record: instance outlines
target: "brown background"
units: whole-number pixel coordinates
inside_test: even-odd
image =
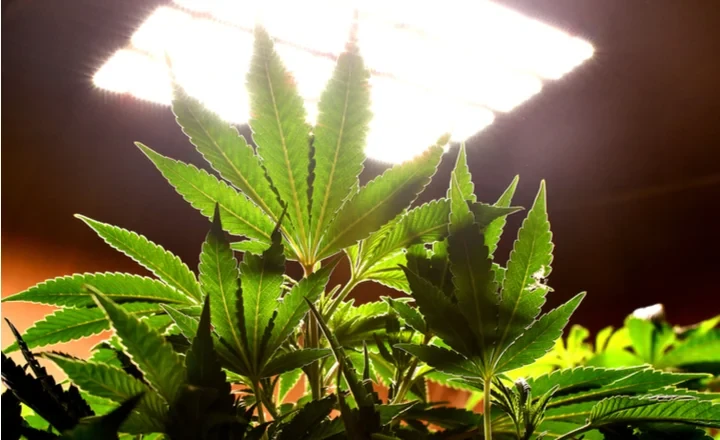
[[[563,80],[547,85],[541,94],[495,123],[468,143],[469,158],[480,200],[493,201],[516,173],[522,175],[516,203],[528,206],[542,177],[548,180],[551,219],[557,248],[550,282],[556,290],[549,301],[553,306],[584,289],[590,294],[573,319],[595,330],[606,324],[620,325],[624,316],[635,308],[657,302],[666,304],[671,319],[684,324],[720,312],[718,205],[720,194],[720,6],[719,0],[508,0],[500,2],[584,37],[596,45],[595,57]],[[2,296],[8,296],[44,279],[74,272],[117,270],[143,273],[131,261],[106,246],[71,214],[79,213],[137,231],[181,256],[193,268],[208,222],[178,196],[131,143],[138,139],[170,156],[199,164],[199,157],[174,123],[169,109],[94,90],[90,78],[97,67],[117,48],[125,45],[132,32],[160,2],[68,0],[16,0],[2,3]],[[2,313],[23,329],[48,309],[4,303]],[[442,195],[447,185],[450,161],[445,161],[425,199]],[[389,292],[369,283],[356,294],[363,301]],[[379,173],[383,167],[370,163],[363,178]],[[70,348],[80,354],[90,343],[85,341]],[[8,333],[3,323],[2,346],[8,344]],[[507,230],[514,231],[521,217],[515,217]],[[509,240],[500,255],[507,255]]]

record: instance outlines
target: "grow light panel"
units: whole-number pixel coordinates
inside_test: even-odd
[[[559,79],[593,55],[593,48],[589,43],[548,25],[486,0],[447,0],[442,3],[412,0],[308,0],[301,2],[288,0],[242,1],[234,0],[175,0],[174,4],[156,9],[131,37],[128,46],[117,51],[95,74],[94,83],[101,88],[165,105],[171,102],[170,76],[165,63],[166,53],[173,62],[173,74],[186,90],[230,123],[245,123],[249,118],[249,103],[244,81],[252,53],[252,28],[261,22],[276,40],[276,49],[287,67],[294,75],[307,110],[309,122],[313,123],[317,114],[317,103],[356,17],[360,50],[371,72],[373,119],[367,145],[367,156],[381,161],[398,163],[418,155],[444,133],[451,132],[453,141],[463,141],[492,123],[496,112],[509,112],[540,91],[544,82]]]

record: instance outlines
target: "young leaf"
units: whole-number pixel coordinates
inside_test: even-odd
[[[324,258],[333,254],[342,248],[352,245],[358,241],[366,238],[373,232],[378,230],[385,224],[409,206],[430,181],[432,176],[435,172],[443,151],[440,146],[432,146],[424,153],[412,160],[393,167],[360,189],[358,193],[344,204],[331,224],[320,246],[317,254],[318,258]]]
[[[285,263],[280,231],[277,227],[273,235],[272,245],[260,256],[246,253],[240,266],[244,319],[249,355],[252,359],[254,371],[259,372],[264,360],[262,355],[265,347],[262,342],[264,333],[272,319],[278,305],[277,300],[282,292],[283,278]]]
[[[182,365],[182,360],[161,335],[151,329],[143,322],[133,317],[116,304],[100,293],[95,293],[94,298],[98,306],[104,310],[115,331],[127,353],[142,372],[147,381],[169,402],[174,402],[185,379],[185,370]]]
[[[195,302],[175,289],[157,280],[136,275],[121,273],[87,273],[60,277],[44,281],[22,292],[4,298],[1,302],[12,301],[20,301],[50,305],[69,307],[78,307],[95,306],[92,297],[84,285],[92,285],[102,291],[108,291],[108,297],[118,303],[133,302],[156,302],[170,304],[191,304]]]
[[[389,297],[382,297],[381,299],[385,301],[407,324],[415,330],[425,335],[428,331],[426,322],[422,315],[418,312],[416,308],[411,307],[407,302],[399,301]]]
[[[316,245],[320,239],[325,229],[353,188],[357,183],[365,158],[364,149],[369,122],[371,118],[370,103],[369,73],[366,69],[355,42],[351,40],[346,47],[346,51],[339,56],[334,72],[321,97],[318,106],[318,116],[313,140],[315,165],[314,174],[314,189],[311,211],[311,234]]]
[[[94,335],[109,329],[110,325],[106,316],[99,308],[68,308],[58,310],[48,315],[42,320],[35,322],[25,333],[23,337],[29,348],[40,347],[53,344],[67,342]],[[138,316],[147,315],[163,311],[159,304],[139,303],[131,303],[121,306],[128,314]],[[9,353],[19,349],[18,343],[14,343],[3,351]]]
[[[432,284],[407,268],[403,268],[407,277],[413,295],[420,311],[424,317],[430,330],[442,338],[445,343],[460,353],[466,356],[471,356],[477,353],[477,348],[474,343],[474,338],[465,317],[444,293],[440,291]]]
[[[477,199],[474,193],[474,185],[472,181],[472,177],[467,162],[467,156],[464,142],[462,143],[459,148],[455,166],[451,175],[451,186],[448,190],[447,194],[447,198],[457,202],[461,200],[472,203],[476,203]],[[456,190],[456,194],[451,194]]]
[[[560,336],[570,317],[584,297],[586,293],[580,293],[564,304],[544,315],[536,321],[504,351],[498,356],[495,371],[499,373],[527,365],[539,358],[552,348],[556,339]]]
[[[211,312],[211,321],[218,335],[226,341],[241,357],[242,371],[250,371],[251,367],[250,359],[247,353],[247,338],[245,333],[244,315],[242,307],[242,299],[239,295],[240,289],[237,262],[223,232],[218,208],[217,207],[212,226],[202,246],[202,251],[200,256],[199,277],[202,289],[209,297],[212,305]]]
[[[484,230],[485,243],[489,250],[489,254],[493,255],[496,250],[506,222],[506,217],[500,217],[490,223]],[[494,205],[498,207],[509,207],[515,192],[519,179],[517,175],[508,187]]]
[[[264,242],[270,242],[270,234],[273,229],[273,222],[261,209],[243,195],[204,170],[199,169],[194,166],[161,155],[140,143],[136,144],[153,163],[168,181],[184,199],[205,216],[212,219],[216,205],[223,214],[224,226],[230,234],[246,237]]]
[[[503,347],[522,333],[527,326],[533,322],[540,312],[549,288],[543,284],[543,280],[549,275],[551,268],[553,243],[547,215],[545,183],[542,182],[533,206],[529,212],[521,227],[507,266],[501,293],[501,306],[498,318],[498,346]]]
[[[288,216],[297,233],[297,237],[302,249],[306,250],[306,241],[309,235],[308,188],[310,157],[310,128],[306,121],[306,114],[303,103],[290,73],[286,70],[274,49],[272,40],[266,30],[256,26],[254,51],[247,77],[247,87],[250,99],[250,125],[258,153],[269,176],[281,199],[287,203]]]
[[[708,427],[720,427],[720,404],[715,404],[711,402],[677,397],[678,396],[644,396],[636,397],[618,396],[605,399],[594,406],[590,413],[588,424],[595,427],[611,423],[669,422],[677,422]]]
[[[395,347],[403,350],[415,356],[423,362],[434,368],[445,373],[461,377],[476,378],[481,377],[482,374],[475,364],[457,352],[439,347],[430,345],[396,344]]]
[[[177,289],[191,298],[197,300],[201,298],[200,288],[195,276],[190,270],[179,258],[158,245],[153,243],[143,236],[133,232],[79,215],[75,215],[93,229],[101,238],[111,246],[128,256],[152,272],[167,284]]]
[[[253,149],[235,128],[208,109],[199,101],[187,94],[179,85],[175,84],[172,109],[178,123],[195,147],[220,175],[238,188],[270,217],[273,223],[278,220],[283,210],[259,160]],[[230,219],[224,214],[226,227],[232,233]],[[272,222],[265,231],[268,235],[264,238],[269,241],[269,234],[272,230]],[[206,214],[209,218],[212,214],[214,209],[211,205]]]
[[[206,296],[197,332],[186,355],[185,364],[187,371],[187,383],[193,386],[211,389],[217,392],[214,399],[213,409],[227,413],[233,413],[234,396],[233,398],[230,385],[226,380],[226,375],[222,370],[214,348],[213,340],[211,336],[211,314],[210,297]]]
[[[284,373],[291,370],[301,368],[315,361],[328,356],[332,353],[329,349],[304,349],[276,355],[262,369],[261,377],[269,377]]]
[[[275,305],[277,312],[272,330],[272,336],[266,348],[265,352],[269,357],[279,348],[298,326],[303,318],[308,312],[309,308],[305,298],[312,302],[316,301],[325,288],[332,272],[339,260],[334,260],[309,276],[304,278],[294,286],[290,292],[283,297],[280,303]]]
[[[163,421],[167,413],[168,404],[163,398],[141,381],[116,368],[100,364],[86,362],[58,353],[46,353],[42,356],[53,361],[68,377],[72,382],[85,391],[99,397],[105,398],[115,402],[122,402],[136,395],[143,394],[138,407],[138,419],[134,422],[137,426],[140,421],[146,433],[163,429]]]

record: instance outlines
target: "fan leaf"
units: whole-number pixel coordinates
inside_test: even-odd
[[[160,281],[136,275],[121,273],[86,273],[54,278],[38,284],[22,292],[6,297],[1,301],[19,301],[67,307],[78,307],[95,306],[90,293],[84,285],[91,285],[102,291],[108,292],[107,296],[117,303],[136,302],[154,302],[170,304],[193,304],[195,301]]]
[[[172,109],[178,123],[195,147],[221,176],[243,192],[253,203],[259,207],[275,222],[279,219],[283,209],[267,177],[258,157],[242,135],[238,133],[237,129],[203,106],[201,102],[187,94],[183,89],[175,84]],[[263,229],[266,234],[264,239],[269,241],[273,223],[269,223],[269,229]],[[230,219],[224,214],[226,227],[232,234]],[[211,217],[214,209],[211,205],[206,213],[206,217]]]
[[[105,312],[127,354],[133,362],[143,373],[146,380],[170,403],[174,402],[185,379],[185,370],[182,365],[182,361],[178,354],[174,352],[171,346],[160,334],[153,330],[146,324],[128,313],[119,306],[100,293],[95,293],[94,299],[100,308]]]
[[[321,97],[318,106],[318,116],[313,140],[315,167],[313,184],[314,188],[311,210],[311,231],[314,243],[319,243],[324,231],[344,201],[358,183],[358,177],[363,168],[365,157],[364,150],[369,122],[372,116],[370,109],[370,88],[368,83],[369,73],[366,69],[355,45],[352,41],[339,57],[334,72]]]
[[[89,226],[107,243],[112,247],[125,254],[152,272],[163,281],[191,298],[197,300],[201,298],[200,288],[195,276],[185,264],[176,256],[139,234],[121,228],[97,221],[81,215],[75,215]]]
[[[70,308],[58,310],[33,324],[24,334],[23,338],[29,348],[41,347],[54,344],[67,342],[98,334],[111,328],[106,316],[101,309],[94,308]],[[136,316],[144,316],[163,311],[160,305],[149,303],[130,303],[121,306],[128,314]],[[9,353],[19,349],[18,343],[14,343],[2,351]]]
[[[356,194],[344,204],[331,224],[318,252],[318,258],[323,258],[333,254],[339,250],[366,238],[404,210],[415,200],[418,195],[429,183],[436,169],[443,151],[440,146],[433,146],[421,155],[410,161],[395,166],[367,184]]]
[[[247,87],[250,99],[250,125],[258,153],[270,179],[282,200],[287,203],[288,216],[296,232],[296,236],[303,251],[307,251],[306,241],[309,235],[309,210],[308,187],[310,160],[310,128],[306,121],[306,112],[292,76],[286,69],[274,49],[274,45],[267,31],[260,27],[256,27],[254,51],[247,77]]]
[[[272,359],[263,367],[261,377],[269,377],[288,372],[288,371],[301,368],[315,361],[328,356],[333,353],[328,349],[303,349],[277,355]]]
[[[261,209],[246,197],[212,175],[190,164],[183,163],[161,155],[141,143],[137,145],[183,198],[206,217],[212,219],[216,205],[219,207],[224,219],[224,226],[228,232],[234,235],[246,237],[264,242],[270,242],[270,234],[273,229],[273,222]]]
[[[545,182],[542,182],[533,206],[529,212],[520,229],[506,269],[501,294],[501,306],[498,318],[498,345],[502,347],[522,333],[526,327],[532,323],[540,312],[549,288],[544,284],[544,280],[550,274],[551,268],[553,246],[547,212]]]
[[[545,354],[554,346],[556,339],[560,337],[571,316],[586,294],[580,293],[564,304],[542,316],[525,330],[506,350],[499,355],[495,371],[498,373],[518,368],[531,363]]]

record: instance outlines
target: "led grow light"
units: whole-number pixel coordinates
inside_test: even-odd
[[[333,70],[335,58],[343,49],[355,12],[358,18],[358,38],[361,52],[371,71],[373,118],[367,144],[367,156],[386,162],[401,162],[417,155],[442,134],[451,131],[453,141],[463,141],[493,122],[495,112],[509,112],[541,90],[543,81],[559,79],[593,55],[591,44],[553,27],[486,0],[448,0],[439,7],[437,2],[402,0],[310,0],[299,2],[288,0],[243,1],[231,0],[175,0],[175,6],[162,7],[153,12],[131,37],[129,46],[116,52],[95,74],[94,81],[98,87],[162,104],[170,104],[170,78],[164,58],[167,53],[173,61],[173,73],[186,90],[228,121],[241,124],[248,120],[249,104],[244,80],[252,53],[252,27],[259,21],[276,40],[276,48],[287,68],[295,75],[300,94],[304,97],[309,121],[314,122],[320,95]]]

